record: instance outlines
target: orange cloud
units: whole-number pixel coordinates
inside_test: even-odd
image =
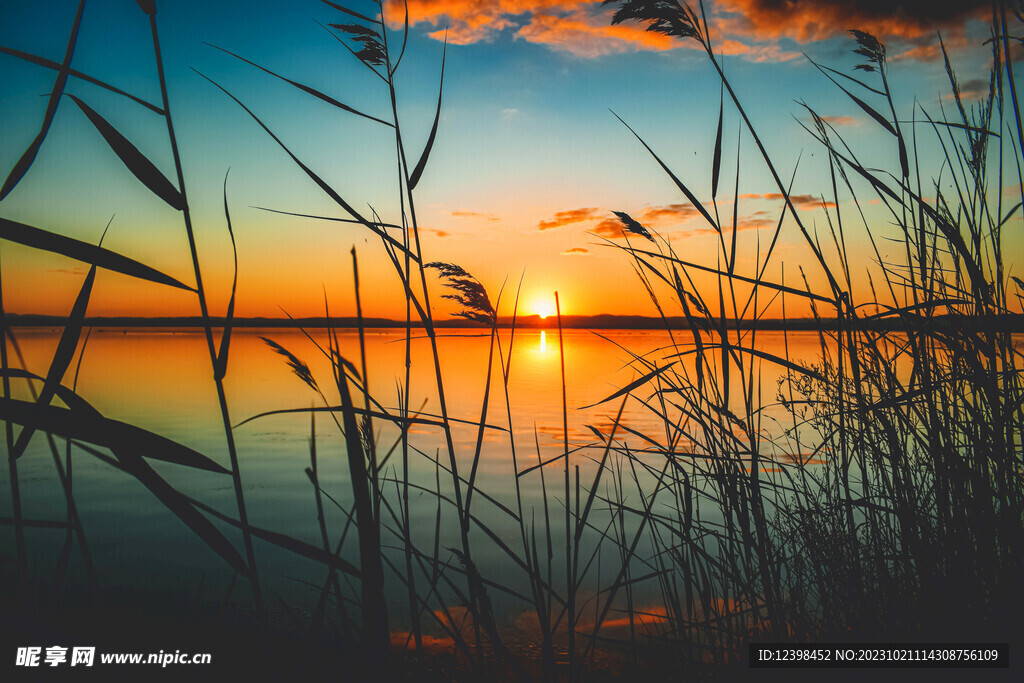
[[[567,250],[562,252],[561,255],[574,256],[580,256],[589,254],[589,249],[584,248],[575,247],[577,248],[571,248]]]
[[[680,45],[665,35],[649,32],[642,27],[631,25],[611,25],[610,16],[602,15],[595,17],[579,9],[566,16],[551,14],[535,14],[530,22],[519,29],[515,36],[533,43],[543,44],[584,57],[594,57],[642,49],[651,50],[670,50]]]
[[[823,116],[820,118],[834,126],[854,126],[859,125],[859,120],[851,116],[843,115],[838,116]]]
[[[461,45],[491,40],[503,30],[524,25],[522,15],[555,8],[570,9],[590,3],[575,0],[408,0],[409,24],[429,23],[441,29],[430,34],[433,38],[444,39],[446,27],[448,42]],[[385,4],[385,18],[391,26],[401,26],[405,17],[405,0],[388,0]]]
[[[804,43],[844,34],[848,29],[855,28],[873,33],[881,38],[933,38],[935,30],[961,28],[968,18],[977,18],[992,10],[990,0],[962,0],[946,3],[922,0],[719,0],[716,25],[725,35],[753,37],[762,40],[786,37]]]
[[[450,211],[450,216],[458,218],[465,218],[482,219],[491,222],[498,222],[500,219],[493,214],[462,210]]]
[[[794,207],[804,210],[814,210],[822,206],[822,198],[808,194],[801,195],[790,195],[790,199]],[[783,199],[782,193],[747,193],[738,195],[740,199],[764,199],[777,201]],[[829,208],[835,208],[835,202],[827,201],[824,205]]]
[[[616,218],[606,218],[593,227],[592,231],[595,235],[611,239],[625,239],[629,233],[624,231],[622,222]]]
[[[554,217],[549,220],[541,220],[538,224],[538,229],[542,231],[562,227],[566,225],[583,221],[595,218],[598,211],[596,208],[583,208],[556,212]]]
[[[429,24],[437,28],[428,36],[460,45],[490,41],[506,31],[516,38],[583,57],[593,57],[639,50],[665,51],[678,47],[697,48],[697,44],[690,41],[679,41],[658,33],[650,32],[641,24],[630,22],[612,26],[611,19],[614,9],[591,0],[421,0],[409,0],[408,7],[410,25]],[[783,51],[775,44],[759,45],[762,39],[748,32],[742,40],[717,40],[716,51],[729,55],[738,55],[750,61],[784,61],[798,57],[800,53]],[[392,28],[402,26],[405,17],[404,0],[386,0],[385,17]]]
[[[737,231],[742,231],[768,229],[775,229],[777,226],[777,218],[770,217],[767,212],[757,212],[748,216],[739,217],[736,227]],[[705,235],[718,234],[713,228],[705,224],[681,233],[675,233],[682,238],[693,237]],[[732,225],[731,221],[723,223],[723,232],[728,235],[732,230]]]
[[[606,216],[611,211],[595,208],[582,208],[557,212],[552,219],[539,221],[538,230],[548,230],[575,223],[593,220],[603,216],[604,218],[590,229],[594,234],[611,239],[620,239],[625,237],[621,220],[613,216]],[[668,204],[670,205],[648,206],[632,217],[645,226],[670,226],[679,224],[689,219],[700,215],[697,209],[690,204]],[[562,254],[582,253],[578,250],[570,250]]]
[[[661,206],[647,207],[639,214],[638,218],[641,222],[665,224],[674,224],[695,216],[699,215],[698,211],[692,204],[671,204]]]
[[[754,61],[786,61],[800,56],[798,52],[781,50],[777,40],[784,38],[803,43],[844,35],[849,28],[863,29],[884,39],[899,39],[890,49],[892,59],[934,60],[940,55],[933,43],[935,31],[942,29],[949,48],[965,45],[963,26],[969,18],[984,18],[990,7],[990,0],[960,0],[954,3],[937,3],[932,0],[717,0],[707,5],[716,51]],[[698,47],[693,41],[678,41],[657,33],[647,32],[642,24],[629,22],[612,27],[610,20],[614,8],[589,0],[408,0],[409,22],[413,25],[427,23],[437,28],[429,36],[461,45],[493,40],[505,30],[518,38],[585,57],[591,57],[637,50],[666,50],[678,47]],[[405,0],[386,0],[385,16],[390,26],[399,27],[404,22]]]
[[[788,61],[802,57],[801,52],[783,51],[777,44],[759,45],[748,45],[733,39],[726,39],[715,42],[714,46],[716,53],[727,55],[742,56],[749,61],[761,63],[767,61],[778,62]]]

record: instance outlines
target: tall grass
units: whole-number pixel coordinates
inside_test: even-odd
[[[25,574],[25,552],[18,489],[17,460],[23,455],[36,430],[45,431],[54,459],[55,467],[66,496],[69,529],[74,528],[97,600],[100,593],[72,493],[70,455],[62,464],[52,435],[68,438],[68,454],[74,440],[108,448],[116,456],[108,461],[138,479],[173,513],[242,574],[250,574],[258,606],[259,594],[239,478],[239,472],[221,380],[226,363],[229,334],[225,335],[219,356],[215,351],[170,111],[156,27],[156,8],[153,2],[139,2],[140,7],[149,17],[163,106],[156,106],[70,68],[85,6],[84,0],[78,6],[63,62],[59,64],[38,56],[5,48],[5,53],[58,72],[40,130],[8,175],[0,192],[0,200],[12,193],[30,168],[46,138],[61,99],[66,95],[80,110],[131,174],[154,194],[183,215],[193,259],[196,287],[190,286],[116,252],[31,226],[0,218],[0,238],[91,264],[44,378],[10,366],[6,353],[8,339],[17,348],[13,331],[4,323],[3,365],[5,393],[3,415],[7,423],[9,463],[24,597],[33,595]],[[96,272],[100,267],[164,285],[197,292],[202,313],[224,422],[248,558],[244,562],[221,532],[145,462],[143,456],[215,472],[230,473],[211,459],[150,432],[105,418],[71,388],[62,384],[81,339]],[[103,117],[80,98],[64,91],[71,75],[131,99],[165,120],[177,172],[176,187],[138,149]],[[30,403],[12,398],[9,382],[14,376],[27,380],[33,399]],[[63,582],[66,559],[62,555],[53,584],[55,593]],[[12,423],[23,425],[18,437],[13,440]],[[35,611],[29,603],[25,617],[32,621]],[[69,408],[49,405],[57,397]],[[37,391],[35,382],[42,382],[42,389]]]
[[[690,582],[684,606],[673,592],[665,595],[677,629],[717,658],[736,658],[741,640],[759,635],[780,638],[1008,633],[1020,596],[1011,577],[1020,570],[1021,384],[1008,315],[1019,308],[1006,293],[1013,287],[1004,269],[1003,229],[1020,211],[1020,202],[1004,207],[1004,185],[1020,181],[1019,109],[1009,96],[1014,69],[1006,51],[1005,6],[993,17],[992,68],[988,95],[972,108],[965,105],[943,44],[942,48],[957,119],[935,118],[920,104],[901,118],[888,82],[885,46],[870,34],[852,30],[863,80],[814,64],[891,138],[894,172],[872,170],[825,119],[804,104],[813,124],[807,131],[827,153],[829,181],[820,200],[834,248],[827,251],[802,222],[789,189],[715,54],[704,13],[672,2],[616,2],[615,22],[638,20],[655,32],[700,43],[786,204],[773,237],[748,276],[737,271],[735,208],[731,225],[718,219],[721,124],[715,141],[710,209],[646,147],[719,236],[718,266],[683,261],[668,242],[654,238],[655,246],[623,246],[650,289],[667,288],[692,324],[692,344],[674,342],[665,358],[694,357],[696,378],[664,367],[650,393],[663,402],[669,397],[687,425],[659,449],[669,461],[686,458],[662,483],[680,493],[680,512],[706,497],[722,515],[722,522],[692,519],[663,523],[674,535],[660,547]],[[767,354],[756,347],[757,329],[730,329],[729,318],[759,319],[776,297],[808,299],[816,319],[822,357],[810,365]],[[779,234],[789,224],[801,233],[827,290],[796,288],[767,279]],[[787,371],[776,400],[793,418],[781,440],[765,428],[764,413],[772,398],[758,395],[758,363],[771,362]],[[867,198],[873,195],[896,228],[903,259],[882,252],[877,243],[893,237],[867,217]],[[878,260],[861,287],[846,246],[850,239],[868,239]],[[925,167],[917,148],[930,138],[941,151],[942,169]],[[718,275],[718,291],[700,291],[689,277],[696,269]],[[733,372],[741,379],[740,397],[729,393]],[[624,229],[646,236],[626,215]],[[863,222],[863,238],[849,225]]]
[[[629,353],[638,378],[591,405],[618,405],[616,417],[588,443],[571,442],[560,303],[555,295],[562,376],[562,443],[557,455],[546,454],[535,437],[535,465],[520,448],[509,389],[519,301],[515,294],[508,333],[499,317],[505,288],[493,303],[484,284],[459,265],[426,257],[420,243],[415,193],[438,135],[445,59],[442,51],[437,105],[430,132],[413,165],[400,117],[397,74],[405,56],[409,27],[389,29],[378,1],[368,13],[325,1],[337,19],[332,34],[386,90],[391,117],[374,117],[234,53],[223,51],[339,110],[394,132],[395,201],[385,212],[365,215],[288,147],[254,110],[212,79],[347,217],[377,237],[406,299],[404,365],[393,395],[371,392],[357,254],[351,249],[359,348],[345,349],[335,328],[306,336],[331,369],[325,382],[293,350],[266,339],[315,398],[313,407],[285,407],[263,414],[310,413],[309,469],[319,546],[249,523],[225,389],[235,295],[234,284],[219,345],[215,342],[160,54],[155,3],[140,0],[152,33],[162,103],[153,105],[70,69],[82,3],[63,64],[6,48],[1,51],[59,73],[39,133],[5,182],[0,199],[12,191],[33,161],[69,79],[80,78],[119,93],[164,119],[176,173],[173,183],[81,98],[68,95],[127,168],[148,190],[182,213],[196,286],[186,285],[113,251],[1,218],[0,237],[92,264],[48,369],[40,374],[12,367],[7,346],[17,349],[0,300],[0,345],[13,517],[23,615],[35,615],[24,528],[50,521],[26,519],[19,502],[17,461],[35,430],[68,439],[69,451],[92,456],[136,478],[240,574],[249,578],[255,611],[267,613],[254,545],[259,540],[321,564],[326,573],[309,611],[280,605],[306,640],[303,667],[332,632],[368,675],[424,674],[437,664],[427,636],[433,632],[456,653],[446,675],[576,681],[609,666],[666,666],[685,673],[718,672],[741,661],[749,640],[1007,638],[1023,598],[1017,582],[1024,554],[1023,481],[1024,397],[1012,329],[1024,284],[1008,272],[1003,232],[1019,220],[1020,201],[1005,206],[1004,185],[1021,183],[1021,134],[1005,6],[994,9],[990,88],[982,103],[968,108],[946,55],[955,118],[935,117],[920,104],[900,115],[901,96],[890,91],[885,46],[870,34],[853,31],[861,75],[815,65],[890,141],[890,160],[862,162],[825,118],[807,106],[808,133],[826,156],[827,173],[820,211],[828,228],[824,241],[805,224],[792,198],[798,171],[780,168],[717,57],[704,12],[672,1],[615,0],[614,22],[639,21],[653,31],[700,44],[723,87],[709,168],[710,196],[701,198],[626,121],[622,121],[716,234],[716,253],[698,263],[625,211],[616,211],[625,240],[610,242],[630,262],[663,320],[669,343],[652,354]],[[150,432],[101,416],[64,378],[78,349],[97,267],[194,292],[198,299],[230,467]],[[489,339],[479,412],[459,417],[450,412],[431,295],[438,286]],[[754,264],[740,257],[740,184],[750,163],[763,163],[784,202],[768,245],[759,242]],[[232,476],[237,519],[175,489],[146,463],[145,457]],[[766,351],[758,336],[770,311],[794,307],[811,309],[820,356],[804,359]],[[507,491],[485,491],[479,477],[487,431],[506,433],[514,471]],[[94,572],[73,497],[71,456],[62,460],[50,436],[56,471],[66,493],[65,541],[53,584],[62,583],[73,533]],[[496,595],[522,606],[539,634],[539,660],[509,642]],[[318,441],[333,437],[343,445],[349,488],[329,491],[321,477]],[[814,273],[787,280],[776,246],[790,230],[804,240]],[[426,341],[437,407],[413,405],[413,347]],[[860,239],[871,245],[877,260],[862,277],[848,246]],[[734,115],[742,123],[734,160],[724,157],[723,122]],[[658,428],[643,432],[623,423],[626,405],[639,406]],[[496,556],[520,581],[485,576],[479,558]],[[414,524],[411,507],[422,494],[431,503],[433,525]],[[474,448],[455,451],[454,426],[475,429]],[[774,397],[762,394],[762,371],[783,374]],[[12,380],[29,381],[34,400],[13,399]],[[239,529],[244,556],[211,521]],[[544,493],[537,510],[528,504],[523,488],[528,480]],[[942,168],[924,167],[928,143],[942,150]],[[505,414],[492,416],[497,363]],[[891,227],[881,227],[868,202],[876,199]],[[643,585],[657,585],[657,605],[639,596]],[[330,504],[343,514],[341,529],[327,524]],[[316,425],[317,412],[329,416],[337,437]],[[235,248],[225,177],[224,218]],[[900,246],[897,260],[880,244],[893,239]],[[430,431],[430,439],[411,439],[413,426]]]

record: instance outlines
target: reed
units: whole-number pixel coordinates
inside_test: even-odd
[[[821,200],[836,250],[829,257],[800,221],[790,193],[714,53],[703,12],[670,2],[616,2],[615,22],[639,19],[651,30],[701,44],[786,203],[770,247],[751,277],[735,272],[735,213],[731,230],[716,217],[722,126],[717,134],[712,169],[712,210],[701,213],[719,237],[718,267],[682,261],[663,239],[653,248],[623,247],[646,281],[665,287],[712,340],[695,331],[692,345],[674,344],[665,357],[695,356],[696,383],[664,365],[648,375],[669,387],[649,387],[655,397],[673,393],[678,410],[697,425],[679,436],[692,447],[686,479],[704,478],[711,502],[722,508],[724,527],[680,535],[704,556],[679,568],[692,577],[720,575],[716,599],[732,602],[730,634],[706,633],[697,642],[718,643],[735,657],[741,640],[759,635],[792,638],[907,633],[958,633],[968,621],[994,630],[1013,626],[995,602],[986,602],[996,585],[1016,597],[1005,581],[1013,572],[1022,512],[1011,480],[1019,484],[1021,414],[1010,417],[1019,392],[1020,374],[1008,329],[994,321],[1010,311],[1000,232],[1020,206],[1002,207],[1003,171],[1013,166],[1015,107],[1003,117],[1003,66],[1013,68],[995,42],[989,95],[968,114],[947,57],[945,61],[960,121],[935,120],[920,104],[910,119],[897,117],[884,46],[870,34],[853,31],[862,70],[879,78],[878,87],[815,64],[860,109],[893,137],[897,174],[869,170],[830,125],[808,108],[815,126],[807,131],[821,144],[829,159],[831,211]],[[818,327],[822,357],[812,367],[764,353],[754,346],[756,330],[746,334],[725,328],[727,307],[758,318],[765,297],[801,297],[834,309],[835,328]],[[868,277],[883,283],[890,301],[856,294],[845,244],[844,205],[863,218],[865,186],[887,209],[906,247],[902,264],[879,259],[880,271]],[[787,211],[829,284],[827,293],[790,287],[763,279]],[[759,383],[753,359],[782,365],[788,374],[776,400],[794,416],[786,437],[797,448],[773,453],[759,424],[766,402],[751,389]],[[953,178],[956,196],[925,200],[921,187],[931,184],[916,148],[930,131]],[[718,292],[697,292],[687,272],[696,269],[719,275]],[[837,81],[833,74],[880,98],[889,114],[885,116]],[[691,599],[679,631],[711,628]],[[702,203],[645,142],[641,141],[689,201],[701,210]],[[740,372],[744,387],[739,413],[729,393],[729,372]],[[645,229],[620,212],[625,231],[647,237]],[[735,283],[751,285],[747,301],[737,301]],[[881,231],[865,222],[865,234],[875,245]],[[676,455],[670,439],[658,448],[668,459]],[[718,324],[707,301],[718,298]],[[820,464],[807,464],[807,444]],[[721,350],[717,366],[708,351]],[[909,362],[909,375],[895,368]]]
[[[80,5],[62,64],[3,47],[2,52],[58,72],[41,128],[0,191],[6,197],[30,168],[69,79],[86,79],[164,118],[177,176],[173,183],[82,98],[67,95],[141,185],[182,214],[195,280],[194,288],[111,250],[2,218],[0,238],[91,264],[46,373],[13,367],[0,288],[0,358],[13,510],[1,523],[13,526],[23,614],[54,613],[76,538],[93,586],[98,584],[75,502],[71,455],[88,455],[136,479],[250,584],[256,612],[267,615],[253,542],[260,541],[321,565],[308,608],[278,599],[277,605],[302,639],[303,673],[314,674],[327,632],[357,672],[375,676],[424,675],[438,664],[433,638],[451,645],[448,678],[584,681],[611,666],[715,677],[741,664],[750,640],[1004,639],[1017,631],[1024,538],[1024,388],[1011,326],[1024,292],[1024,282],[1010,275],[1002,234],[1022,210],[1001,191],[1008,182],[1021,183],[1022,142],[1006,6],[993,9],[991,86],[983,102],[968,108],[946,55],[954,117],[935,116],[919,103],[903,114],[890,87],[885,45],[868,33],[852,31],[860,72],[851,75],[811,62],[891,143],[885,172],[862,160],[828,121],[806,105],[808,134],[827,159],[820,211],[825,239],[808,228],[793,199],[798,168],[782,169],[724,70],[703,10],[670,0],[614,0],[614,23],[633,21],[681,41],[697,41],[721,82],[720,111],[706,170],[711,195],[703,197],[629,124],[619,119],[715,233],[717,252],[703,260],[682,256],[670,242],[623,211],[615,211],[625,238],[608,243],[630,262],[664,323],[669,343],[649,354],[628,353],[637,378],[588,406],[619,406],[607,426],[588,426],[594,440],[571,439],[560,303],[556,294],[562,397],[560,452],[544,453],[535,424],[535,465],[517,445],[510,388],[519,291],[508,333],[498,324],[504,286],[493,304],[485,285],[458,264],[428,258],[421,247],[415,193],[439,133],[445,58],[442,52],[436,112],[424,147],[412,165],[398,109],[396,74],[405,56],[409,27],[389,29],[378,1],[373,15],[324,1],[342,17],[330,33],[386,88],[391,117],[375,117],[227,50],[222,51],[339,110],[394,132],[395,206],[365,215],[305,162],[246,104],[215,82],[347,217],[314,217],[357,224],[378,238],[406,300],[404,363],[392,394],[372,389],[356,250],[350,250],[359,339],[346,349],[334,327],[306,337],[331,368],[327,382],[281,342],[264,340],[313,394],[315,406],[278,408],[231,425],[225,390],[238,268],[219,345],[215,343],[161,60],[154,2],[139,0],[150,24],[162,101],[153,105],[73,70],[70,65],[84,3]],[[193,292],[198,299],[231,468],[168,439],[102,415],[65,378],[77,354],[82,363],[84,320],[98,267]],[[316,517],[313,543],[249,523],[233,431],[252,420],[310,414],[308,475]],[[437,286],[489,339],[480,406],[467,417],[450,413],[431,300]],[[47,434],[65,496],[63,521],[28,519],[20,507],[17,461],[36,430]],[[743,168],[762,163],[784,201],[770,239],[751,261],[741,258],[739,205]],[[760,343],[757,325],[778,302],[785,317],[795,298],[812,311],[819,354],[812,360],[770,353]],[[150,458],[233,478],[237,519],[175,488],[147,463]],[[36,605],[25,528],[52,527],[64,532],[46,609]],[[488,432],[507,434],[513,474],[507,491],[487,491],[480,475]],[[528,610],[540,636],[538,660],[511,642],[495,596]],[[413,407],[413,349],[422,327],[438,408]],[[787,276],[776,246],[787,231],[801,237],[818,278]],[[343,447],[348,488],[333,492],[321,477],[321,442],[330,437]],[[878,258],[862,277],[847,245],[864,238]],[[627,406],[645,411],[657,429],[637,429],[622,419]],[[725,157],[723,138],[729,118],[740,123],[734,159]],[[473,452],[456,453],[454,428],[474,430]],[[762,394],[762,371],[782,373],[775,396]],[[414,525],[412,506],[426,499],[432,524]],[[507,571],[488,577],[479,559],[499,556]],[[528,504],[522,487],[535,478],[542,494],[538,505]],[[876,200],[896,232],[875,223],[868,200]],[[942,169],[925,167],[925,145],[941,150]],[[28,381],[33,401],[16,399],[11,380]],[[243,553],[211,521],[241,533]],[[328,415],[338,433],[317,430],[316,413]],[[646,603],[638,587],[657,586],[658,604]],[[505,425],[493,424],[494,401],[503,398]],[[225,175],[224,218],[235,249]],[[896,261],[878,245],[885,239],[900,245]],[[410,437],[413,426],[430,431],[426,439]],[[62,459],[53,436],[68,440]],[[328,524],[336,507],[344,522]]]
[[[83,325],[98,267],[197,293],[200,299],[215,372],[218,367],[194,246],[193,253],[197,285],[196,289],[116,252],[26,224],[0,218],[0,236],[8,241],[76,259],[91,266],[79,293],[44,379],[23,369],[19,371],[7,365],[6,340],[16,343],[12,331],[4,322],[4,411],[8,434],[13,437],[12,423],[23,425],[18,437],[8,444],[12,491],[14,498],[17,536],[23,538],[15,461],[23,455],[36,429],[45,431],[65,498],[69,530],[73,529],[80,545],[97,609],[101,593],[72,493],[70,453],[73,440],[84,441],[111,449],[121,469],[135,477],[212,548],[243,573],[248,573],[246,564],[219,531],[146,463],[142,455],[221,473],[229,472],[206,457],[157,435],[104,417],[75,392],[77,382],[69,389],[61,384],[82,338]],[[12,193],[29,170],[47,136],[60,101],[64,95],[78,107],[130,173],[149,190],[184,215],[191,239],[191,229],[164,79],[155,22],[155,5],[147,1],[139,5],[149,15],[164,106],[160,108],[70,68],[85,6],[84,0],[78,5],[63,62],[58,64],[37,56],[5,48],[4,53],[58,71],[40,130],[8,175],[0,192],[0,199]],[[126,97],[165,118],[178,172],[178,187],[174,187],[133,144],[79,97],[65,92],[65,86],[72,75]],[[13,377],[25,379],[34,400],[29,402],[11,398],[9,380]],[[55,596],[66,572],[70,540],[68,535],[56,569],[51,597]],[[222,385],[217,381],[232,460],[234,456]],[[69,439],[62,463],[54,438],[55,433]],[[70,409],[55,408],[49,404],[59,397]],[[22,582],[26,599],[33,593],[30,586]],[[24,543],[19,541],[19,555],[24,557]],[[233,462],[233,477],[238,478],[237,462]],[[227,338],[221,351],[226,363]],[[36,391],[34,381],[42,381],[42,390]],[[243,502],[239,497],[241,516],[245,517]]]

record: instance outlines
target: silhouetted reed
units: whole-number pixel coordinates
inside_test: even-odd
[[[2,400],[10,471],[17,570],[27,615],[37,614],[24,529],[49,522],[65,532],[47,607],[52,615],[76,537],[93,587],[98,585],[73,493],[71,452],[88,454],[134,477],[238,573],[249,578],[255,611],[266,614],[253,538],[324,566],[308,610],[277,601],[303,640],[303,666],[309,666],[328,632],[361,671],[376,676],[431,670],[431,631],[456,654],[447,676],[577,681],[595,674],[616,653],[626,665],[712,675],[740,662],[750,640],[1008,638],[1023,598],[1017,582],[1024,555],[1024,391],[1013,338],[1005,322],[1019,311],[1024,282],[1008,274],[1001,236],[1022,205],[1004,206],[1006,177],[1021,184],[1021,125],[1004,3],[997,3],[992,18],[992,67],[986,97],[969,109],[941,42],[958,121],[932,117],[921,103],[901,118],[889,82],[885,45],[871,34],[855,30],[856,77],[812,62],[885,135],[892,155],[882,171],[860,160],[829,121],[806,105],[808,134],[824,153],[827,173],[820,197],[827,239],[809,229],[793,201],[796,167],[787,182],[721,66],[703,9],[668,0],[615,0],[614,22],[639,21],[652,31],[700,44],[723,87],[709,166],[710,196],[703,198],[630,126],[621,120],[714,233],[715,253],[698,262],[625,211],[616,211],[623,239],[607,242],[629,260],[665,325],[669,343],[652,354],[629,353],[637,378],[586,407],[619,405],[610,425],[588,426],[594,440],[570,444],[561,308],[555,293],[562,377],[561,449],[553,458],[543,454],[535,425],[535,465],[517,447],[509,385],[519,292],[508,333],[498,325],[502,302],[462,266],[428,259],[421,248],[415,192],[438,134],[445,59],[442,51],[437,109],[423,149],[410,169],[394,78],[405,55],[409,26],[391,30],[376,0],[373,15],[325,1],[344,16],[331,33],[387,90],[392,116],[378,119],[223,48],[218,49],[336,108],[394,132],[394,222],[359,212],[225,86],[203,76],[237,104],[349,218],[307,216],[360,225],[378,238],[406,300],[404,369],[391,397],[370,389],[358,260],[351,250],[360,358],[344,353],[336,328],[305,336],[331,367],[329,381],[273,338],[263,339],[315,396],[316,406],[279,408],[231,426],[225,390],[238,269],[219,346],[215,344],[161,61],[154,2],[138,1],[150,21],[162,102],[154,105],[70,69],[83,4],[79,5],[63,63],[3,47],[1,52],[58,72],[40,131],[0,188],[0,200],[12,191],[33,163],[69,78],[85,79],[164,117],[177,177],[172,183],[99,113],[78,97],[68,96],[140,184],[182,214],[195,278],[195,288],[110,250],[1,218],[0,238],[91,264],[46,373],[13,367],[7,348],[18,349],[0,298]],[[197,293],[231,468],[163,437],[101,415],[64,379],[79,348],[97,267]],[[309,477],[316,509],[316,545],[248,522],[233,429],[272,414],[310,414]],[[463,420],[450,414],[430,297],[435,272],[458,317],[479,324],[489,338],[479,414]],[[752,263],[739,257],[742,143],[750,139],[783,200],[772,235]],[[34,430],[46,433],[67,504],[64,521],[27,519],[21,508],[17,464]],[[764,350],[756,323],[795,301],[811,312],[820,354],[807,360],[784,354]],[[146,462],[150,458],[233,477],[237,519],[175,489]],[[344,449],[350,489],[332,492],[321,479],[316,413],[329,415]],[[486,431],[508,434],[514,485],[499,493],[479,486]],[[420,326],[429,344],[438,408],[412,405],[412,343]],[[493,595],[520,604],[539,635],[539,661],[509,642]],[[777,244],[788,230],[797,232],[811,257],[787,283]],[[871,195],[895,230],[901,259],[883,255],[878,242],[894,239],[866,209]],[[863,238],[877,257],[862,279],[846,245]],[[741,120],[734,161],[722,157],[725,116]],[[500,371],[505,405],[500,427],[490,414],[495,363]],[[644,432],[621,418],[628,404],[641,406],[658,427]],[[479,557],[498,556],[520,583],[485,575]],[[411,524],[411,494],[430,501],[430,529]],[[453,425],[475,428],[473,452],[456,453]],[[941,152],[942,168],[927,168],[919,148],[932,139]],[[774,397],[761,393],[763,366],[782,374]],[[537,510],[526,502],[521,485],[532,476],[543,494]],[[209,518],[241,531],[243,555]],[[12,380],[27,381],[34,400],[13,399]],[[656,584],[659,604],[645,603],[637,589]],[[447,547],[444,528],[454,518],[459,547]],[[330,505],[345,517],[340,529],[327,523]],[[235,249],[225,176],[224,217]],[[430,430],[431,439],[411,440],[412,426]],[[63,460],[53,436],[68,439]],[[410,632],[391,627],[400,612]],[[411,642],[416,655],[410,663],[401,652]]]

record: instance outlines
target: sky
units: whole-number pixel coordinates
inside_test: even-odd
[[[396,78],[403,138],[413,165],[433,123],[446,38],[443,100],[436,141],[415,196],[425,259],[456,263],[480,280],[507,315],[521,278],[521,313],[547,313],[558,290],[563,314],[657,314],[627,255],[615,211],[622,211],[669,239],[680,257],[714,267],[720,257],[718,238],[618,116],[637,132],[707,207],[711,205],[711,168],[721,93],[720,79],[696,43],[645,31],[636,23],[611,24],[612,7],[576,0],[409,0],[409,44]],[[377,237],[362,227],[265,211],[349,218],[245,111],[201,75],[211,78],[245,103],[290,150],[360,212],[400,220],[393,130],[326,104],[217,48],[223,48],[377,118],[391,117],[387,86],[350,54],[327,25],[352,19],[317,0],[294,2],[180,0],[158,4],[157,20],[174,121],[212,314],[224,313],[231,287],[232,252],[223,209],[225,184],[238,251],[237,316],[322,315],[326,293],[333,315],[355,314],[350,248],[358,250],[365,316],[399,318],[406,314],[401,285]],[[893,139],[821,74],[810,60],[878,83],[878,74],[857,73],[851,27],[875,33],[887,46],[888,75],[902,119],[913,116],[915,99],[934,118],[956,119],[937,37],[941,33],[966,101],[975,101],[988,91],[987,2],[804,0],[716,0],[705,4],[712,42],[730,80],[781,175],[793,178],[793,198],[808,229],[829,235],[822,200],[832,201],[824,153],[803,127],[811,123],[802,101],[824,117],[870,167],[898,169]],[[63,98],[31,169],[0,205],[0,216],[96,244],[110,222],[103,245],[191,284],[194,278],[181,214],[155,197],[128,172],[73,101]],[[87,1],[71,67],[151,102],[161,101],[148,18],[132,0]],[[783,208],[776,186],[734,108],[726,104],[721,179],[716,201],[722,217],[738,216],[738,270],[749,275]],[[88,268],[74,261],[6,242],[0,244],[4,305],[8,312],[67,315]],[[55,71],[0,54],[0,177],[6,177],[40,129]],[[78,2],[0,2],[0,44],[59,62],[63,58]],[[124,98],[72,77],[66,89],[102,115],[172,180],[174,167],[163,118]],[[101,271],[89,304],[90,315],[197,315],[195,295]],[[824,291],[824,280],[795,224],[787,219],[766,276],[799,286],[801,267],[812,289]],[[861,220],[848,196],[839,199],[848,221],[856,293],[863,296],[875,253],[854,224]],[[1004,247],[1011,272],[1023,277],[1020,221],[1015,219]],[[896,235],[890,218],[864,194],[864,217],[882,237]],[[923,168],[942,168],[934,134],[921,128],[918,152]],[[384,8],[391,44],[400,43],[405,8],[397,2]],[[439,318],[452,313],[435,281],[431,296]],[[370,0],[355,0],[347,6],[370,16],[378,11]],[[787,314],[806,315],[798,301],[788,301]],[[715,282],[695,276],[697,286],[716,287]],[[882,257],[899,248],[883,240]]]

